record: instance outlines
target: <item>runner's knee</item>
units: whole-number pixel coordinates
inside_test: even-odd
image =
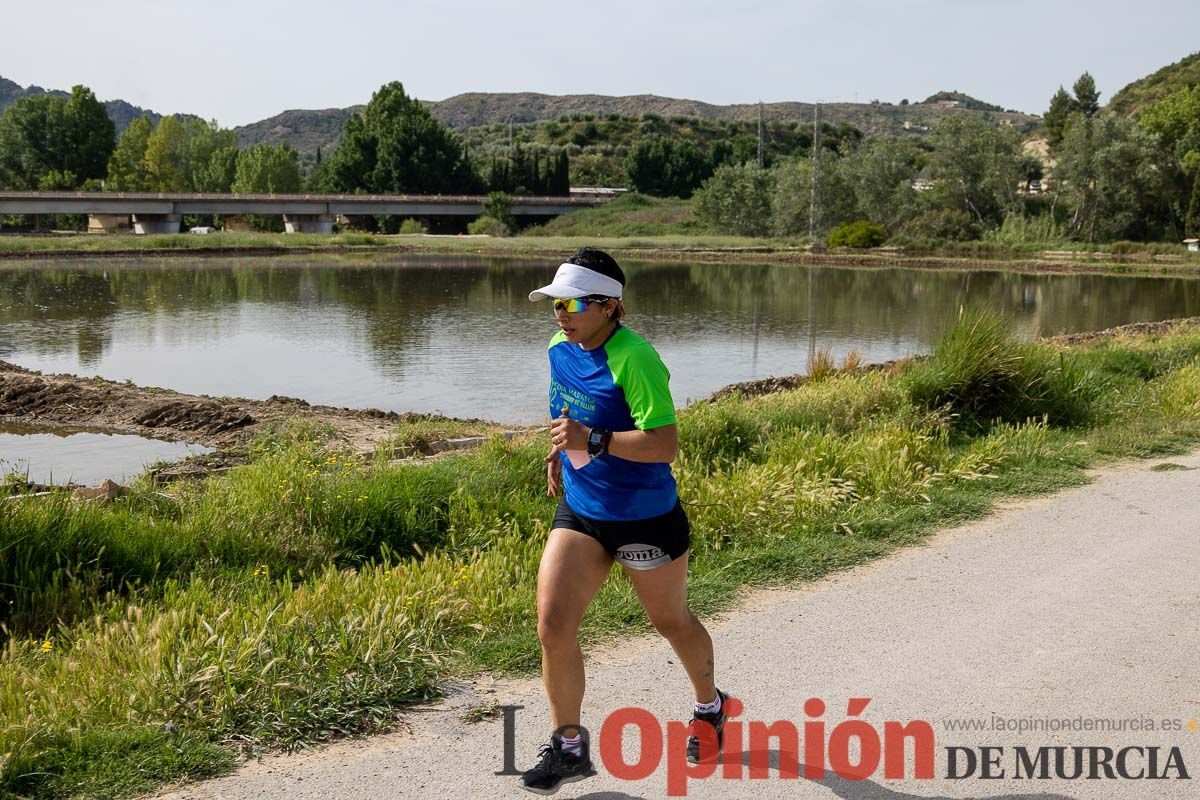
[[[658,633],[669,640],[688,634],[696,623],[696,619],[689,610],[685,609],[681,612],[665,614],[655,614],[650,616],[651,623]]]
[[[577,646],[578,642],[579,621],[571,614],[566,613],[561,609],[556,609],[553,605],[549,605],[539,610],[537,631],[539,640],[545,648],[554,648],[568,646]]]

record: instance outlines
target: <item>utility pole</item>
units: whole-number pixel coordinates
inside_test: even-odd
[[[810,250],[816,249],[816,238],[819,189],[818,170],[819,166],[818,155],[820,143],[820,107],[819,102],[814,105],[814,127],[812,147],[812,185],[809,232]],[[808,361],[810,369],[815,362],[816,344],[814,321],[815,295],[814,289],[815,263],[808,266],[807,296],[808,334]]]
[[[812,165],[811,200],[809,234],[810,243],[815,243],[817,225],[819,190],[819,166],[818,155],[820,144],[820,107],[818,102],[814,107],[814,122],[811,159]]]
[[[763,105],[761,99],[758,104],[758,134],[757,157],[757,165],[759,169],[764,168],[764,134]]]

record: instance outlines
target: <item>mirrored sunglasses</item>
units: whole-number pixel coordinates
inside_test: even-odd
[[[580,298],[553,298],[553,306],[555,311],[562,309],[569,313],[577,313],[586,309],[589,304],[605,302],[611,298],[601,296],[591,296]]]

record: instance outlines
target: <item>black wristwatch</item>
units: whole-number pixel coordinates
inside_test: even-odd
[[[591,429],[588,438],[587,447],[587,451],[590,456],[594,457],[607,454],[609,445],[612,437],[612,431],[605,429],[596,427]]]

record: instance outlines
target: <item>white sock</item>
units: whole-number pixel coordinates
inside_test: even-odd
[[[715,699],[708,703],[695,702],[694,707],[697,713],[711,714],[720,710],[722,706],[721,695],[718,693]]]
[[[559,739],[562,745],[562,752],[569,753],[575,756],[581,756],[581,750],[582,736],[578,733],[573,737],[564,737],[560,736]]]

